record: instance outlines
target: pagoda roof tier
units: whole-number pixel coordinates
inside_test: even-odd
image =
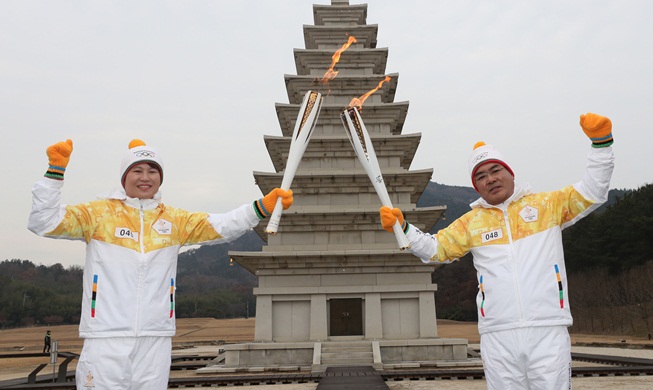
[[[318,5],[313,5],[314,25],[321,25],[344,24],[354,24],[365,25],[367,18],[367,4],[347,5],[340,6],[328,5]]]
[[[313,137],[307,146],[303,156],[303,160],[336,160],[348,160],[338,166],[358,165],[356,154],[343,129],[342,136],[318,137]],[[391,157],[399,157],[402,169],[409,169],[421,138],[420,132],[408,135],[371,137],[374,149],[378,158]],[[264,140],[272,161],[277,172],[284,171],[287,160],[291,141],[290,137],[265,136]],[[300,163],[300,168],[305,163]]]
[[[356,47],[372,48],[376,48],[377,44],[378,25],[374,24],[369,25],[331,25],[325,26],[305,25],[303,26],[305,46],[306,49],[337,49],[347,42],[350,36],[354,36],[357,40]]]
[[[337,77],[329,82],[330,92],[324,91],[320,91],[323,87],[316,85],[316,78],[311,76],[284,75],[289,102],[292,104],[301,104],[307,91],[314,90],[321,92],[324,100],[323,104],[341,104],[343,108],[347,106],[352,98],[357,98],[377,87],[386,75],[364,75],[358,76],[354,75]],[[376,102],[380,96],[380,101],[384,103],[393,103],[397,87],[399,74],[397,73],[387,74],[391,79],[384,83],[381,88],[367,99]]]
[[[398,135],[401,134],[406,118],[409,106],[409,102],[405,101],[403,102],[397,102],[381,104],[364,104],[362,112],[362,116],[370,135],[373,135],[373,124],[387,124],[390,128],[390,134]],[[292,136],[293,131],[299,110],[301,104],[294,104],[276,103],[275,106],[283,136]],[[342,122],[339,116],[346,106],[340,105],[335,105],[323,104],[321,109],[319,118],[316,125],[316,134],[318,134],[320,125],[328,125],[342,127]]]
[[[338,70],[340,75],[345,75],[354,71],[363,72],[370,68],[373,74],[385,74],[388,55],[388,48],[372,49],[358,49],[351,47],[349,49],[341,53],[339,61],[336,66],[336,70]],[[334,50],[316,50],[294,49],[294,53],[295,63],[298,75],[313,75],[322,77],[331,64]]]
[[[284,212],[279,227],[279,234],[286,232],[310,234],[316,232],[343,232],[379,231],[381,227],[379,211],[380,204],[371,204],[364,207],[350,208],[329,208],[313,206],[300,208],[295,206]],[[444,214],[447,208],[446,206],[436,206],[415,208],[415,205],[393,205],[400,208],[407,221],[425,231],[430,230]],[[265,229],[268,225],[264,221],[253,229],[266,243],[268,238]],[[304,253],[311,245],[295,245],[295,249]],[[274,252],[274,248],[270,246],[263,249],[267,252]],[[372,246],[385,244],[365,244]]]
[[[376,193],[375,189],[366,173],[362,170],[345,170],[337,171],[332,170],[318,170],[298,172],[293,179],[293,192],[298,195],[307,194],[345,194]],[[393,169],[386,169],[382,172],[388,193],[410,193],[411,202],[416,203],[433,175],[433,169],[409,171]],[[283,173],[264,173],[255,171],[254,175],[256,183],[264,194],[281,185]]]
[[[425,264],[418,258],[408,251],[402,251],[390,249],[374,249],[368,250],[309,251],[295,252],[259,252],[229,251],[229,255],[233,260],[253,274],[259,276],[268,274],[272,271],[278,271],[273,274],[279,274],[278,270],[287,270],[293,274],[312,274],[341,273],[343,268],[351,271],[351,268],[366,269],[371,272],[387,273],[418,272],[432,272],[441,264],[433,263]]]

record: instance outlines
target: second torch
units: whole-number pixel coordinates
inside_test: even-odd
[[[371,181],[383,206],[393,207],[386,187],[383,178],[371,140],[360,115],[359,110],[355,107],[350,107],[341,112],[341,119],[349,137],[351,143],[360,162]],[[404,250],[411,247],[398,221],[393,227],[396,239],[400,249]]]

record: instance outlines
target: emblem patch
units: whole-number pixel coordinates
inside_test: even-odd
[[[526,222],[534,222],[538,220],[538,209],[530,206],[525,206],[519,213],[520,217]]]
[[[85,381],[85,382],[83,386],[87,388],[94,388],[95,386],[93,379],[94,379],[92,374],[89,370],[86,376]]]
[[[171,222],[164,219],[159,219],[153,224],[153,229],[162,235],[170,235],[171,233],[172,227],[172,223]]]

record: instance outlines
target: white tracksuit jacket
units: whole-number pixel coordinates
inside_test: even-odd
[[[495,331],[533,326],[572,326],[567,287],[567,279],[562,242],[562,230],[589,214],[607,200],[610,180],[614,165],[614,158],[611,147],[601,148],[591,148],[585,175],[580,182],[557,191],[532,194],[528,185],[516,185],[513,195],[501,205],[492,206],[481,198],[470,205],[473,209],[459,218],[446,228],[433,235],[423,232],[411,225],[406,233],[411,245],[411,251],[424,262],[451,262],[471,252],[478,277],[479,287],[477,302],[480,334]]]
[[[227,242],[237,238],[258,224],[259,219],[250,203],[224,214],[213,214],[190,212],[167,206],[160,202],[159,192],[154,199],[129,199],[121,189],[103,199],[72,206],[60,204],[62,181],[43,178],[32,187],[33,205],[28,224],[29,229],[40,236],[85,241],[87,245],[83,279],[83,298],[79,333],[82,338],[157,336],[173,336],[175,332],[175,298],[177,258],[181,246],[201,243],[212,244]]]

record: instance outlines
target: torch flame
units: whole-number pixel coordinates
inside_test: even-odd
[[[341,48],[336,51],[332,56],[332,62],[330,67],[325,73],[323,77],[318,83],[328,84],[329,81],[332,80],[337,76],[338,72],[334,70],[335,65],[339,62],[342,51],[343,52],[350,47],[349,46],[357,41],[355,37],[350,35],[348,39],[347,43],[343,44]]]
[[[381,80],[377,86],[377,87],[371,90],[363,95],[359,98],[353,98],[350,102],[348,107],[358,107],[359,111],[362,111],[362,106],[365,101],[368,97],[379,89],[380,89],[384,82],[389,82],[392,78],[388,76],[385,76],[384,80]]]

